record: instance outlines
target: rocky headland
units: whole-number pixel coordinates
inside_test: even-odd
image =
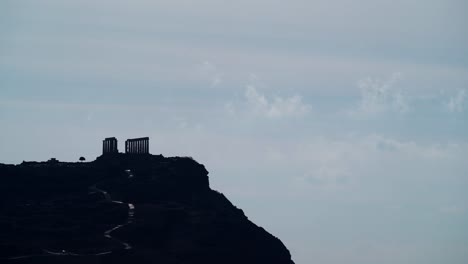
[[[223,263],[252,263],[289,264],[293,263],[289,252],[280,240],[252,222],[222,194],[210,188],[208,174],[204,166],[187,157],[166,157],[148,154],[143,155],[115,153],[100,156],[95,161],[71,163],[52,160],[45,162],[24,162],[18,165],[0,165],[0,263],[7,263],[169,263],[173,264],[192,263],[198,264]]]

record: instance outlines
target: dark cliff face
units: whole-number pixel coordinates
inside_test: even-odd
[[[114,154],[99,157],[96,161],[88,163],[32,162],[15,165],[0,165],[0,235],[0,261],[8,263],[216,263],[293,263],[289,252],[280,240],[248,220],[243,211],[233,206],[223,194],[210,189],[207,171],[204,166],[189,158],[166,158],[162,156]]]

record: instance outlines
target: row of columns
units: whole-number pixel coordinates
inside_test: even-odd
[[[107,138],[104,140],[103,141],[103,154],[112,153],[118,153],[118,149],[117,140],[114,136],[113,138]]]
[[[125,142],[125,152],[128,153],[144,154],[148,154],[149,152],[149,138],[147,137],[143,138],[129,139]]]

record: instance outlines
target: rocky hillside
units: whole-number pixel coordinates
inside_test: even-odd
[[[93,162],[83,163],[65,163],[52,160],[48,162],[24,162],[19,165],[0,165],[0,263],[149,263],[217,263],[253,263],[288,264],[293,263],[289,252],[281,241],[253,223],[221,193],[210,189],[207,169],[190,158],[166,158],[160,155],[141,155],[113,154],[101,156]]]

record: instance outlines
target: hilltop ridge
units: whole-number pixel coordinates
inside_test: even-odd
[[[293,263],[289,252],[280,240],[250,221],[241,209],[234,206],[222,193],[212,190],[209,185],[208,170],[190,157],[168,157],[148,154],[137,155],[118,153],[99,156],[95,161],[70,163],[53,160],[46,162],[24,162],[18,165],[0,164],[0,209],[3,213],[0,219],[0,255],[0,260],[15,263],[206,263]]]

